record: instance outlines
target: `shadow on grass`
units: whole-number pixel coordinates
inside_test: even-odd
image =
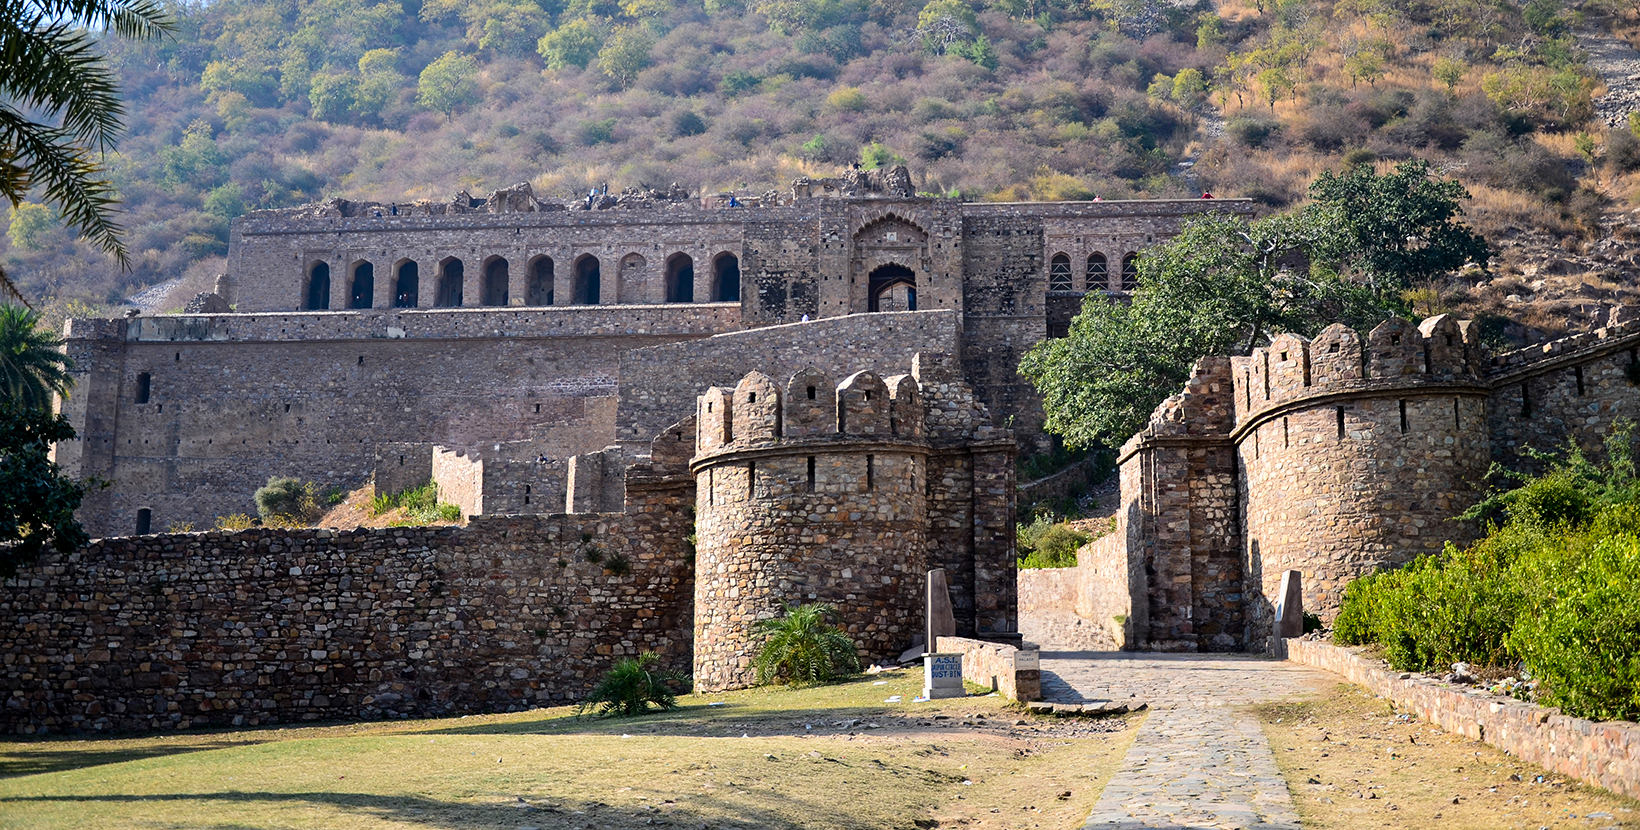
[[[114,749],[99,749],[94,746],[56,744],[51,748],[35,750],[27,748],[27,744],[0,744],[0,778],[6,778],[79,769],[173,755],[238,747],[268,742],[257,740],[224,740],[212,742],[193,742],[168,746],[162,744]],[[270,736],[269,741],[277,739]]]
[[[502,804],[464,804],[419,796],[328,792],[290,792],[228,791],[208,793],[45,795],[0,798],[0,812],[7,806],[119,804],[179,804],[192,807],[204,816],[216,805],[234,804],[252,806],[305,805],[331,808],[380,821],[391,821],[433,828],[459,828],[509,826],[561,827],[573,821],[575,826],[618,828],[652,825],[770,828],[798,827],[873,828],[851,816],[846,803],[825,804],[789,798],[773,791],[742,792],[733,800],[713,798],[700,805],[666,804],[650,807],[617,807],[597,801],[580,801],[544,796]],[[227,818],[226,823],[189,825],[227,830],[248,826]],[[753,796],[762,804],[750,804],[745,796]]]

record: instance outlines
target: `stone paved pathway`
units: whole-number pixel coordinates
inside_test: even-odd
[[[1285,784],[1258,721],[1238,708],[1256,702],[1311,696],[1328,691],[1339,679],[1327,673],[1289,663],[1246,656],[1043,651],[1042,660],[1044,697],[1055,702],[1145,701],[1152,709],[1116,775],[1107,785],[1085,826],[1086,830],[1297,830],[1301,827]]]

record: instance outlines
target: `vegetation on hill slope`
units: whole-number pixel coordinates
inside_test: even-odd
[[[1184,6],[1152,0],[704,0],[704,5],[678,0],[221,0],[174,6],[179,32],[164,43],[107,42],[129,98],[131,133],[111,160],[135,267],[125,274],[93,246],[74,239],[47,208],[25,205],[12,214],[0,259],[53,316],[99,310],[150,284],[189,277],[160,307],[176,308],[221,270],[229,220],[247,210],[291,205],[334,195],[378,199],[436,198],[528,180],[540,191],[565,196],[594,184],[766,189],[859,160],[870,166],[903,157],[922,190],[988,200],[1247,194],[1275,207],[1299,201],[1315,172],[1350,161],[1424,156],[1457,173],[1477,196],[1473,216],[1483,230],[1542,236],[1540,247],[1595,234],[1602,203],[1628,194],[1625,173],[1640,162],[1640,141],[1623,128],[1607,133],[1588,122],[1596,81],[1587,73],[1572,30],[1577,14],[1550,0],[1235,0]]]

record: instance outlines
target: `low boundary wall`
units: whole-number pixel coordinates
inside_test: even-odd
[[[963,680],[992,688],[1005,697],[1020,702],[1041,700],[1040,658],[1037,649],[1020,649],[1009,645],[958,637],[939,637],[936,641],[936,650],[941,653],[962,653]]]
[[[1394,671],[1351,650],[1317,640],[1287,639],[1288,660],[1328,670],[1366,688],[1447,731],[1484,742],[1523,760],[1629,797],[1640,797],[1640,725],[1628,722],[1594,722],[1561,714],[1559,710],[1490,695],[1476,690]]]

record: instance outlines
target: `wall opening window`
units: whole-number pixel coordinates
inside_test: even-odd
[[[419,301],[419,269],[416,262],[404,262],[398,267],[395,288],[394,308],[416,308]]]
[[[1048,291],[1073,291],[1073,282],[1071,266],[1069,256],[1063,253],[1057,253],[1051,256],[1048,286]]]
[[[1085,276],[1087,291],[1108,290],[1108,261],[1104,253],[1096,252],[1089,255],[1086,262],[1086,271]]]
[[[152,532],[152,511],[148,508],[140,508],[137,512],[137,520],[136,535],[146,535]]]
[[[807,484],[806,491],[811,493],[815,492],[817,467],[815,456],[807,456]]]
[[[673,303],[694,303],[694,267],[692,258],[686,254],[676,253],[666,261],[666,301]]]
[[[138,404],[146,404],[150,402],[151,392],[151,374],[146,372],[137,374],[136,385],[136,393],[135,402]]]
[[[551,306],[554,301],[553,295],[554,263],[550,257],[543,256],[532,260],[526,300],[526,304],[532,306]]]
[[[494,257],[485,264],[483,306],[504,307],[508,305],[509,299],[509,267],[506,259],[499,257]]]
[[[330,306],[330,269],[328,263],[316,263],[310,269],[306,292],[304,308],[308,310],[328,310]]]
[[[599,303],[601,295],[601,266],[597,257],[586,254],[575,263],[575,292],[573,300],[576,305],[595,305]]]
[[[734,254],[726,252],[718,255],[713,261],[714,280],[713,299],[717,302],[739,302],[741,294],[741,274],[738,259]]]
[[[1121,271],[1121,290],[1127,292],[1134,291],[1138,285],[1138,268],[1137,263],[1139,258],[1137,253],[1129,253],[1123,257]]]
[[[448,308],[461,306],[463,301],[464,263],[458,259],[451,258],[444,261],[441,265],[434,306]]]
[[[350,309],[367,309],[373,307],[374,291],[374,276],[373,263],[363,262],[354,266],[350,293]]]

